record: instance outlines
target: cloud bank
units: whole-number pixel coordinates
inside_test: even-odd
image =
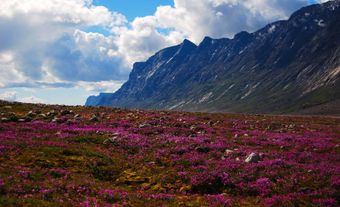
[[[226,37],[232,37],[235,33],[245,30],[251,32],[273,21],[286,18],[295,10],[311,3],[307,0],[174,0],[174,6],[159,6],[153,15],[135,18],[132,22],[128,22],[125,16],[101,6],[95,6],[91,0],[2,0],[0,10],[0,88],[11,87],[69,87],[80,86],[88,90],[105,89],[109,87],[115,89],[127,78],[133,62],[142,61],[157,51],[165,47],[180,43],[185,37],[196,43],[200,42],[204,36],[210,36],[215,38]],[[105,34],[90,32],[97,28]]]

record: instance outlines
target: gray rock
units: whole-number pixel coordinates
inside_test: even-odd
[[[1,122],[8,122],[11,121],[7,118],[1,118]]]
[[[29,111],[26,116],[29,117],[34,117],[38,115],[32,111]]]
[[[45,119],[47,116],[44,114],[39,114],[39,118]]]
[[[104,140],[103,144],[105,145],[110,144],[118,145],[118,142],[121,140],[117,137],[111,137],[113,138],[109,138],[105,140]]]
[[[10,115],[9,119],[11,119],[9,120],[15,122],[18,121],[18,118],[15,114],[11,114],[13,115]]]
[[[71,115],[73,114],[73,111],[66,110],[62,110],[60,113],[62,116]]]
[[[46,115],[50,117],[51,116],[55,116],[57,113],[56,114],[55,110],[51,110],[51,111],[46,114]]]
[[[99,118],[95,115],[93,115],[90,120],[92,122],[98,122],[99,120]]]
[[[56,117],[54,118],[53,118],[51,122],[54,123],[63,123],[64,121],[63,120]]]
[[[150,127],[152,125],[148,124],[141,124],[137,127],[139,128],[143,128]]]
[[[32,118],[30,117],[25,117],[24,120],[25,118],[25,122],[31,122],[32,120]]]
[[[256,163],[260,161],[261,160],[261,156],[256,153],[255,154],[254,152],[250,154],[245,160],[246,163]]]

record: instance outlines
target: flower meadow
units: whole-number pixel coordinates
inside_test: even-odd
[[[335,117],[307,116],[286,116],[196,113],[130,110],[106,108],[76,107],[39,105],[0,102],[0,206],[72,206],[95,207],[108,206],[260,206],[305,206],[336,207],[340,205],[340,119]]]

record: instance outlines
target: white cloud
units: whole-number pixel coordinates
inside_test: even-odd
[[[15,101],[17,98],[17,92],[13,91],[9,91],[5,92],[1,94],[0,95],[0,100],[13,101]]]
[[[286,18],[295,10],[303,6],[308,4],[308,0],[240,0],[174,0],[174,7],[166,6],[158,7],[157,11],[155,14],[160,26],[166,28],[170,27],[183,34],[193,41],[199,43],[204,36],[210,36],[216,38],[227,37],[231,37],[242,30],[251,31],[258,29],[268,23],[277,20]]]
[[[15,91],[7,91],[5,92],[0,94],[0,100],[4,100],[12,102],[14,101],[18,102],[29,103],[46,103],[45,101],[41,99],[34,96],[20,97],[18,97],[18,93]]]
[[[41,99],[34,96],[29,96],[27,97],[19,98],[14,101],[25,103],[46,103],[45,101]]]
[[[88,0],[3,0],[0,5],[0,84],[2,87],[20,83],[30,85],[37,85],[33,83],[46,82],[53,83],[57,82],[79,80],[87,81],[98,80],[123,79],[127,77],[128,71],[122,71],[121,60],[113,58],[102,52],[101,48],[114,46],[109,38],[105,38],[103,35],[81,32],[80,29],[87,29],[94,26],[109,30],[114,27],[119,27],[126,24],[126,19],[123,15],[109,11],[106,7],[92,5],[92,1]]]
[[[0,87],[24,86],[29,87],[74,87],[79,86],[91,91],[99,90],[108,91],[114,91],[127,77],[133,63],[144,60],[157,51],[165,47],[180,43],[184,38],[188,38],[196,43],[200,42],[204,36],[210,36],[215,38],[226,37],[231,37],[242,30],[253,31],[272,21],[286,18],[295,10],[310,3],[306,0],[174,0],[174,6],[159,6],[152,16],[139,17],[128,23],[123,15],[101,6],[94,6],[91,0],[1,0],[0,10]],[[88,32],[92,26],[112,33],[108,36]]]
[[[98,82],[78,82],[77,85],[78,86],[85,89],[86,91],[93,92],[114,92],[120,88],[122,86],[123,82],[124,81],[102,81]]]
[[[158,22],[156,16],[147,16],[145,17],[140,17],[136,18],[132,23],[131,21],[130,27],[125,27],[118,30],[115,32],[120,35],[118,35],[115,40],[117,46],[117,50],[110,50],[111,54],[119,56],[124,60],[126,67],[130,68],[134,62],[146,60],[149,57],[154,53],[162,48],[172,45],[177,44],[183,40],[184,36],[175,31],[165,34],[158,31]]]

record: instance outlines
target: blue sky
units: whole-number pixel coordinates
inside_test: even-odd
[[[143,61],[162,48],[181,43],[186,38],[197,44],[206,36],[210,36],[214,38],[228,37],[232,38],[236,33],[244,30],[252,32],[274,21],[288,18],[291,13],[300,8],[324,0],[286,0],[282,1],[264,0],[233,1],[223,0],[91,0],[2,0],[0,6],[0,99],[30,102],[40,102],[54,104],[80,105],[85,103],[87,97],[102,92],[115,92],[127,79],[134,62]]]
[[[141,17],[153,14],[158,6],[163,5],[173,5],[173,0],[149,0],[145,1],[141,0],[94,0],[94,4],[97,5],[101,5],[106,7],[113,11],[116,11],[125,15],[129,21],[132,21],[137,16]]]

